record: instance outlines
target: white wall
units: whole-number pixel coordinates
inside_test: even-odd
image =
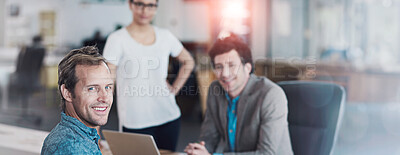
[[[168,29],[178,37],[182,41],[186,41],[209,42],[215,38],[211,38],[210,12],[211,8],[207,4],[214,4],[204,1],[188,1],[184,2],[183,0],[160,0],[159,3],[158,13],[154,22],[156,26],[157,25]],[[251,44],[250,46],[252,50],[254,58],[266,57],[268,48],[267,45],[268,32],[267,17],[268,10],[266,9],[269,0],[252,0],[252,13],[253,17],[252,22],[252,33]]]
[[[20,44],[29,44],[31,39],[33,35],[39,34],[39,12],[42,10],[55,10],[56,1],[44,0],[36,0],[32,1],[20,0],[6,0],[5,9],[6,11],[4,32],[5,38],[5,42],[6,46],[13,45],[15,44],[11,43],[16,41]],[[19,6],[19,15],[16,17],[9,17],[10,5]]]
[[[132,16],[127,3],[110,3],[88,4],[82,4],[80,0],[7,0],[7,5],[16,4],[20,5],[21,12],[21,16],[28,20],[29,37],[27,37],[28,42],[32,36],[39,33],[39,15],[40,11],[51,10],[56,12],[56,42],[57,46],[79,46],[82,40],[93,35],[93,32],[98,29],[105,35],[113,31],[117,23],[125,25],[129,24],[132,20]],[[210,36],[211,27],[208,2],[204,1],[165,0],[160,0],[159,5],[158,12],[153,23],[160,27],[167,28],[182,41],[208,42],[214,39]],[[253,0],[253,8],[252,13],[254,16],[252,26],[252,44],[250,45],[255,56],[265,56],[267,51],[267,22],[266,11],[267,1]]]
[[[207,42],[210,40],[210,29],[209,8],[206,1],[191,1],[185,2],[182,0],[159,0],[159,6],[158,11],[154,23],[156,25],[168,29],[182,41],[186,41]]]
[[[186,2],[184,6],[184,18],[183,35],[182,39],[186,41],[208,42],[211,38],[210,22],[209,7],[204,1],[196,1],[192,2]]]
[[[58,36],[60,37],[60,43],[75,44],[80,44],[81,40],[89,37],[93,36],[94,31],[98,29],[102,32],[103,36],[107,35],[112,32],[115,28],[116,24],[121,24],[125,26],[129,24],[132,20],[132,15],[130,11],[127,3],[117,4],[81,4],[76,2],[76,0],[65,0],[59,3],[62,7],[59,11],[57,26],[58,32],[59,32]]]
[[[107,35],[113,31],[116,24],[128,25],[132,20],[132,15],[129,9],[128,2],[122,3],[115,2],[113,3],[100,3],[84,4],[79,0],[7,0],[6,7],[12,4],[20,6],[20,14],[19,18],[27,25],[21,29],[26,29],[22,38],[26,38],[23,42],[27,45],[30,41],[32,36],[39,34],[39,13],[42,11],[52,11],[56,12],[56,46],[79,46],[82,40],[92,36],[95,30],[100,30],[103,35]],[[153,23],[160,27],[167,28],[182,41],[190,41],[207,42],[210,38],[210,27],[209,22],[208,7],[204,1],[185,2],[182,0],[160,0],[159,5],[158,12]]]
[[[94,31],[98,29],[105,35],[106,35],[114,30],[116,24],[120,24],[127,25],[132,19],[127,3],[111,3],[89,4],[84,4],[79,0],[7,0],[6,5],[16,4],[20,6],[20,18],[27,22],[27,38],[25,42],[29,44],[30,38],[34,35],[39,34],[39,13],[42,11],[56,11],[56,42],[57,46],[63,46],[68,45],[79,46],[82,40],[93,35]]]
[[[304,24],[304,19],[303,15],[305,10],[304,9],[304,4],[303,0],[272,0],[272,34],[271,41],[272,57],[279,58],[292,58],[294,57],[299,58],[303,58]]]
[[[183,30],[183,22],[184,24],[183,15],[183,7],[184,3],[183,0],[159,0],[159,6],[158,4],[157,14],[154,20],[154,25],[164,28],[166,28],[169,30],[176,36],[180,39],[182,39],[183,33],[182,28]]]
[[[5,21],[4,23],[5,19],[5,0],[0,0],[0,47],[4,46],[4,29],[5,27],[4,28]]]
[[[255,61],[260,58],[264,58],[267,56],[268,44],[268,32],[269,26],[267,21],[268,19],[268,11],[270,11],[266,9],[268,5],[268,0],[252,0],[252,22],[251,47],[254,62]]]

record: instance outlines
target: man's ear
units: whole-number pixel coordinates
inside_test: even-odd
[[[72,94],[65,88],[65,84],[62,84],[61,87],[61,91],[62,95],[66,101],[71,102],[72,102]]]
[[[247,74],[251,74],[250,73],[252,69],[252,67],[251,63],[246,63],[244,66],[244,68]]]

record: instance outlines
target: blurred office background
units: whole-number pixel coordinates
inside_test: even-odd
[[[153,21],[154,25],[168,29],[179,38],[196,60],[196,67],[189,80],[177,98],[182,114],[182,125],[178,151],[182,151],[187,143],[196,141],[199,133],[202,114],[206,108],[205,101],[208,84],[215,79],[206,52],[217,38],[231,31],[240,35],[249,45],[252,50],[255,63],[255,74],[267,77],[275,82],[291,80],[321,81],[335,83],[344,87],[346,91],[345,111],[334,150],[334,154],[343,155],[366,154],[400,154],[400,55],[400,0],[159,0],[158,13]],[[101,49],[110,33],[130,23],[132,16],[126,0],[0,0],[0,123],[4,124],[49,132],[59,122],[60,102],[57,87],[57,64],[70,49],[95,44]],[[103,128],[117,130],[117,113],[114,105],[110,115],[109,123]],[[179,65],[171,58],[169,80],[174,79]],[[44,56],[28,56],[27,52],[45,51]],[[33,41],[39,34],[41,42],[38,48]],[[8,143],[6,139],[0,139],[0,144]]]

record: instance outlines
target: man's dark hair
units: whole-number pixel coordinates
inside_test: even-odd
[[[130,0],[130,3],[133,3],[134,1],[135,0]],[[159,0],[156,0],[157,4]]]
[[[62,59],[58,66],[58,84],[59,90],[62,100],[61,105],[62,111],[65,111],[65,99],[62,94],[61,90],[61,86],[65,83],[65,87],[72,95],[72,97],[75,97],[74,91],[76,83],[77,83],[79,79],[76,75],[76,66],[79,65],[83,65],[94,66],[99,65],[103,63],[107,65],[105,58],[104,59],[98,51],[98,48],[94,46],[88,46],[78,49],[72,50]]]
[[[210,51],[209,50],[209,55],[211,59],[212,64],[213,68],[215,64],[214,61],[215,57],[222,54],[227,53],[234,49],[235,50],[236,50],[238,54],[241,59],[243,64],[250,63],[252,67],[252,71],[249,73],[252,73],[254,69],[251,51],[248,46],[248,45],[244,43],[240,37],[232,33],[230,33],[232,34],[228,37],[222,39],[218,39],[214,44]]]
[[[40,35],[35,35],[32,40],[33,40],[33,43],[40,43],[42,40],[42,36]]]

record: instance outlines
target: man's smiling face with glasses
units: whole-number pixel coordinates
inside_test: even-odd
[[[158,0],[130,0],[130,9],[133,13],[134,19],[135,22],[139,24],[149,24],[152,20],[156,12],[158,5]]]

